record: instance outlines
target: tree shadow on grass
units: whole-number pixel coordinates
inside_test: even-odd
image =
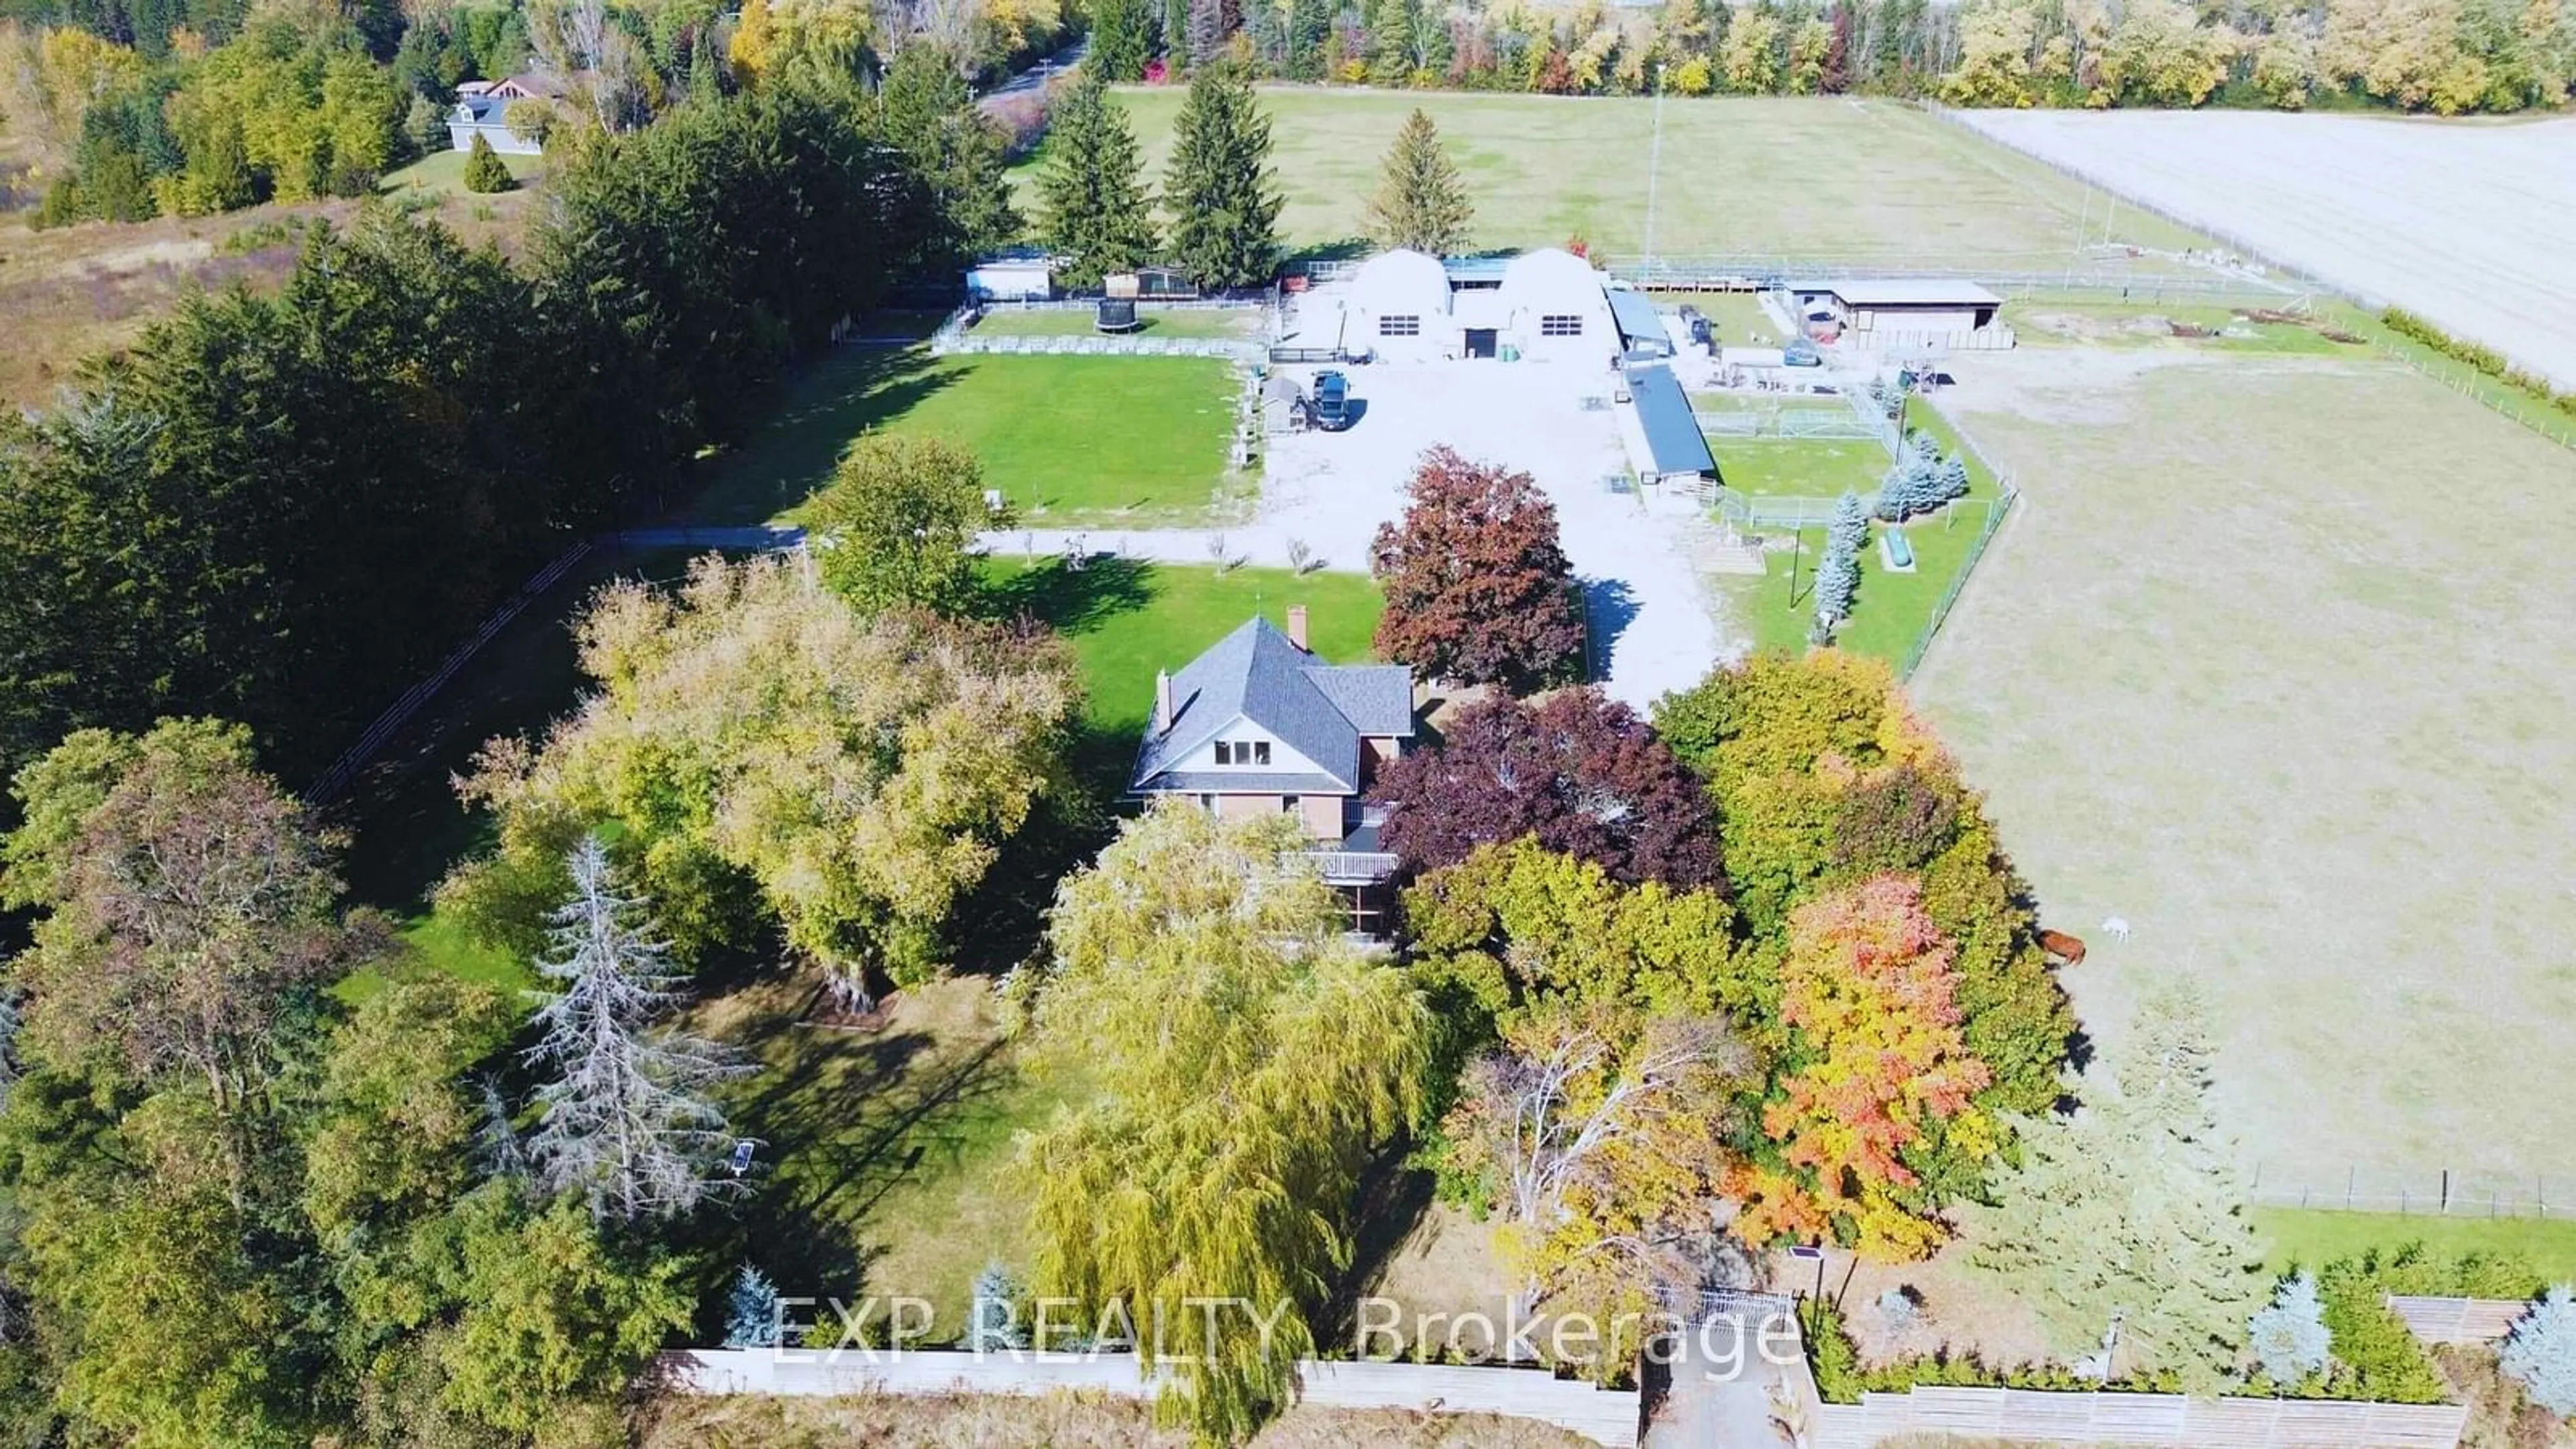
[[[782,381],[775,404],[741,446],[721,451],[690,470],[674,500],[682,500],[671,521],[707,526],[758,524],[799,504],[828,481],[844,449],[863,431],[892,421],[960,379],[961,370],[932,357],[925,347],[841,348],[826,355]]]
[[[894,1027],[873,1031],[827,1028],[802,1019],[819,986],[774,982],[755,988],[761,1008],[732,1020],[724,1034],[758,1053],[760,1070],[725,1094],[734,1131],[759,1142],[754,1196],[728,1224],[742,1247],[787,1293],[854,1301],[864,1291],[868,1266],[884,1254],[885,1226],[873,1220],[889,1193],[951,1168],[990,1135],[990,1121],[1018,1080],[997,1037],[948,1045],[930,1030]]]
[[[1034,620],[1068,637],[1092,632],[1117,615],[1144,609],[1153,599],[1152,563],[1108,555],[1089,559],[1079,568],[1070,567],[1061,557],[1038,560],[987,582],[980,600],[980,611],[993,620]]]
[[[1403,1151],[1383,1153],[1363,1172],[1355,1194],[1351,1261],[1317,1324],[1319,1344],[1346,1345],[1355,1342],[1358,1303],[1376,1284],[1433,1204],[1437,1184],[1435,1175],[1412,1165]]]

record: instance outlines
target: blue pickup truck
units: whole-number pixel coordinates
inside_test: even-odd
[[[1316,374],[1313,394],[1312,413],[1316,426],[1325,431],[1339,431],[1347,429],[1354,419],[1350,406],[1347,379],[1341,372],[1328,370]]]

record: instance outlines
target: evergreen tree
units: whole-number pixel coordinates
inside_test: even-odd
[[[752,1264],[744,1263],[729,1296],[727,1327],[723,1344],[728,1349],[775,1348],[780,1344],[780,1298],[770,1279]]]
[[[1821,642],[1829,640],[1834,626],[1849,615],[1855,600],[1859,578],[1858,553],[1838,526],[1829,536],[1823,558],[1816,572],[1814,584],[1814,638]]]
[[[1149,8],[1149,0],[1097,0],[1092,17],[1091,48],[1085,69],[1096,69],[1100,76],[1109,82],[1133,82],[1142,78],[1144,68],[1153,51],[1155,11]]]
[[[2563,1418],[2576,1413],[2576,1297],[2566,1285],[2555,1286],[2511,1329],[2499,1354],[2499,1369],[2520,1384],[2535,1403]]]
[[[1420,0],[1378,0],[1368,27],[1370,84],[1385,87],[1400,87],[1407,83],[1413,68],[1415,31],[1423,16]]]
[[[645,916],[643,901],[619,893],[602,843],[594,836],[585,839],[569,860],[574,895],[551,916],[554,954],[536,963],[540,974],[564,987],[535,1016],[542,1035],[528,1059],[548,1075],[536,1095],[544,1113],[528,1147],[541,1181],[550,1191],[584,1193],[596,1218],[680,1214],[729,1185],[711,1175],[733,1142],[724,1114],[705,1089],[739,1070],[720,1046],[700,1039],[649,1028],[674,1008],[678,970]]]
[[[1162,49],[1169,73],[1176,74],[1188,67],[1191,59],[1188,40],[1191,0],[1163,0],[1160,21]]]
[[[1024,1292],[1022,1284],[1002,1263],[990,1262],[976,1276],[971,1289],[970,1312],[965,1347],[971,1352],[981,1353],[1001,1351],[1027,1346],[1027,1332],[1017,1324],[1017,1311]]]
[[[1024,228],[1005,177],[1007,140],[1000,128],[977,107],[970,89],[939,45],[914,44],[899,52],[879,88],[878,105],[886,139],[909,158],[930,191],[938,225],[929,246],[934,261],[952,266],[1015,242]]]
[[[515,182],[508,169],[483,135],[478,131],[471,140],[467,159],[463,169],[462,182],[468,192],[478,194],[491,194],[513,189]]]
[[[1283,200],[1272,186],[1270,121],[1260,110],[1248,77],[1231,62],[1205,67],[1194,76],[1177,122],[1177,137],[1167,176],[1165,201],[1174,220],[1173,255],[1203,290],[1256,286],[1269,281],[1276,267],[1279,248],[1274,226]]]
[[[1288,0],[1286,48],[1287,52],[1287,73],[1293,80],[1318,81],[1326,78],[1326,47],[1332,24],[1332,10],[1328,0]]]
[[[1095,287],[1105,273],[1133,268],[1152,259],[1155,247],[1149,200],[1142,185],[1140,150],[1125,115],[1110,100],[1102,74],[1087,67],[1054,115],[1046,145],[1048,163],[1038,182],[1044,211],[1040,229],[1046,246],[1062,261],[1058,279],[1071,288]]]
[[[1855,492],[1847,489],[1837,501],[1836,513],[1829,527],[1830,541],[1846,546],[1856,558],[1866,546],[1870,535],[1867,509]]]
[[[1937,475],[1937,493],[1939,502],[1944,503],[1963,497],[1968,493],[1970,486],[1964,458],[1953,455],[1940,464]]]
[[[2255,1273],[2261,1257],[2242,1209],[2242,1190],[2208,1103],[2213,1077],[2206,1005],[2189,988],[2169,987],[2142,1000],[2112,1082],[2090,1093],[2084,1111],[2023,1125],[2021,1165],[1999,1175],[1974,1261],[2034,1289],[2044,1313],[2065,1337],[2091,1342],[2116,1315],[2124,1323],[2122,1340],[2153,1364],[2180,1371],[2188,1389],[2207,1392],[2230,1368],[2262,1290]]]
[[[1460,176],[1427,113],[1417,108],[1410,114],[1385,159],[1380,187],[1370,204],[1371,238],[1388,248],[1408,248],[1437,256],[1456,251],[1465,244],[1473,210]]]
[[[2261,1373],[2277,1387],[2291,1387],[2322,1371],[2328,1363],[2331,1335],[2324,1322],[2315,1277],[2303,1269],[2280,1284],[2271,1302],[2250,1319],[2247,1343]]]

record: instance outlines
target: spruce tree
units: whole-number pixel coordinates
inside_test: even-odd
[[[1303,81],[1326,80],[1326,48],[1332,25],[1332,10],[1327,0],[1289,0],[1287,23],[1287,72],[1291,78]]]
[[[1283,200],[1272,186],[1270,121],[1260,110],[1249,80],[1232,62],[1206,66],[1195,75],[1177,121],[1177,136],[1166,182],[1166,205],[1174,220],[1172,253],[1204,291],[1253,286],[1269,282],[1276,267],[1279,248],[1274,226]]]
[[[715,1176],[734,1139],[708,1088],[740,1070],[723,1047],[654,1026],[676,1007],[679,972],[650,923],[642,900],[619,892],[604,848],[595,836],[586,838],[568,860],[574,894],[549,918],[553,952],[536,963],[539,974],[562,989],[535,1013],[541,1039],[526,1055],[542,1082],[535,1096],[543,1114],[527,1146],[540,1182],[550,1192],[582,1194],[599,1219],[678,1215],[734,1185]]]
[[[1110,82],[1133,82],[1141,79],[1153,48],[1156,13],[1147,0],[1098,0],[1093,9],[1090,55],[1085,63],[1085,70],[1096,69],[1100,76]]]
[[[998,126],[977,107],[970,90],[940,46],[917,43],[899,52],[879,88],[878,105],[887,140],[909,157],[931,193],[938,223],[928,250],[935,259],[956,264],[993,251],[1018,239],[1025,224],[1013,204],[1005,173],[1007,140]]]
[[[1410,248],[1437,256],[1457,251],[1465,244],[1473,210],[1462,180],[1427,112],[1417,108],[1410,114],[1385,159],[1380,187],[1370,204],[1371,237],[1386,248]]]
[[[463,186],[469,193],[488,194],[507,191],[515,185],[514,179],[482,133],[477,131],[472,138],[462,177]]]
[[[1176,75],[1189,67],[1190,59],[1188,38],[1191,0],[1163,0],[1160,23],[1162,49],[1169,74]]]
[[[2256,1271],[2262,1259],[2242,1207],[2242,1189],[2208,1102],[2213,1076],[2206,1004],[2188,987],[2169,986],[2142,999],[2111,1083],[2088,1087],[2082,1112],[2023,1125],[2021,1163],[1992,1184],[1996,1207],[1980,1216],[1973,1261],[2034,1291],[2044,1315],[2067,1339],[2093,1343],[2116,1314],[2133,1359],[2180,1372],[2187,1389],[2206,1393],[2230,1370],[2263,1291]]]
[[[1814,637],[1820,641],[1829,639],[1833,627],[1850,614],[1856,596],[1859,574],[1857,550],[1837,527],[1829,536],[1823,559],[1817,570],[1814,583]]]
[[[1060,260],[1059,281],[1076,289],[1096,286],[1105,273],[1130,269],[1152,260],[1155,247],[1149,200],[1142,186],[1139,147],[1123,113],[1112,104],[1102,75],[1087,67],[1054,116],[1046,144],[1047,165],[1038,182],[1043,209],[1042,240]]]
[[[2292,1387],[2325,1369],[2332,1336],[2324,1322],[2315,1277],[2303,1269],[2280,1284],[2271,1303],[2254,1315],[2248,1326],[2248,1346],[2259,1370],[2275,1387]]]
[[[2563,1418],[2576,1413],[2576,1297],[2563,1285],[2550,1288],[2544,1298],[2512,1327],[2500,1351],[2498,1365],[2503,1373],[2521,1385],[2534,1403]]]
[[[729,1349],[775,1348],[780,1344],[780,1298],[770,1279],[754,1266],[746,1262],[741,1268],[729,1296],[727,1326],[723,1346]]]

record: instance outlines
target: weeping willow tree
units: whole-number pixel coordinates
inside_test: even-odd
[[[1063,883],[1050,931],[1055,963],[1038,1004],[1033,1045],[1040,1064],[1079,1072],[1093,1094],[1022,1144],[1038,1245],[1033,1290],[1078,1301],[1095,1320],[1134,1330],[1142,1371],[1172,1370],[1177,1387],[1160,1400],[1163,1417],[1218,1442],[1241,1440],[1291,1397],[1295,1362],[1315,1347],[1309,1320],[1350,1258],[1348,1215],[1357,1173],[1369,1153],[1419,1112],[1432,1035],[1429,1009],[1401,972],[1369,961],[1342,941],[1340,905],[1306,862],[1287,818],[1227,823],[1172,805],[1135,821],[1090,870]]]

